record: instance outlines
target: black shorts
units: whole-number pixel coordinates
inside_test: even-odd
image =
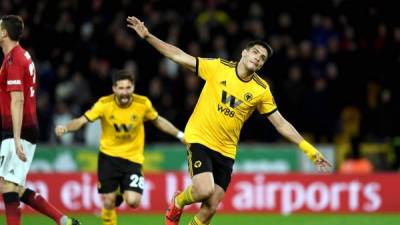
[[[212,150],[205,146],[200,144],[195,143],[190,145],[190,147],[187,152],[188,154],[188,164],[189,172],[191,176],[204,172],[212,172],[214,180],[214,183],[220,186],[226,191],[228,187],[231,180],[232,168],[233,168],[234,160],[231,158],[227,157],[216,151]]]
[[[128,190],[134,191],[141,194],[143,193],[144,181],[142,170],[142,165],[122,158],[117,157],[113,157],[100,152],[98,159],[98,192],[103,194],[115,192],[119,187],[121,192]]]

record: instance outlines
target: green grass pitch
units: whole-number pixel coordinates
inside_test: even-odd
[[[346,214],[298,214],[286,216],[271,214],[217,214],[214,218],[211,224],[214,225],[292,225],[392,225],[399,224],[400,218],[400,214],[356,214],[352,215]],[[164,225],[164,218],[162,214],[135,214],[129,215],[125,214],[118,217],[118,225]],[[33,215],[23,215],[22,225],[53,225],[56,223],[44,216],[35,214]],[[101,225],[101,221],[99,217],[94,215],[75,215],[84,225]],[[187,225],[193,216],[193,214],[185,214],[181,220],[180,225]],[[5,224],[5,220],[4,215],[0,215],[0,224]]]

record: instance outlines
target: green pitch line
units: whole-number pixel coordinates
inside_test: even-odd
[[[217,214],[213,220],[211,225],[293,225],[381,225],[398,224],[400,220],[400,214],[357,214],[353,215],[337,214],[332,214],[328,215],[324,214],[312,214],[294,215],[286,216],[266,214]],[[118,225],[131,225],[135,224],[146,225],[164,225],[164,218],[162,214],[153,214],[149,215],[137,214],[128,215],[120,215],[118,219]],[[24,215],[22,223],[24,225],[38,224],[43,225],[54,225],[53,221],[41,215]],[[101,221],[99,217],[94,215],[75,215],[84,225],[101,225]],[[188,214],[181,219],[180,225],[187,225],[194,215]],[[0,215],[0,224],[5,224],[4,215]]]

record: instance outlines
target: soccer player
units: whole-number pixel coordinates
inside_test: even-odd
[[[38,132],[38,125],[36,111],[36,104],[35,95],[36,85],[35,81],[36,77],[36,73],[34,64],[29,53],[20,46],[19,41],[23,33],[24,25],[22,18],[15,15],[6,15],[1,18],[0,23],[0,45],[4,54],[4,57],[0,71],[0,106],[2,126],[1,133],[2,137],[0,153],[0,185],[5,207],[6,220],[8,225],[19,225],[21,220],[21,213],[20,202],[25,203],[37,211],[53,219],[59,225],[76,225],[80,224],[77,220],[66,216],[58,210],[39,194],[32,190],[25,187],[26,177],[30,167],[35,151]]]
[[[103,225],[116,225],[116,214],[115,207],[120,204],[117,193],[118,191],[123,193],[123,198],[130,207],[135,208],[139,206],[144,186],[144,179],[142,171],[142,164],[144,161],[144,121],[151,121],[157,128],[166,133],[176,137],[185,144],[183,132],[179,130],[167,120],[158,114],[147,97],[134,94],[134,76],[127,71],[121,70],[113,74],[112,79],[113,85],[112,87],[114,94],[103,97],[98,100],[91,109],[85,112],[83,116],[72,120],[66,125],[58,125],[55,130],[57,136],[80,129],[84,124],[100,119],[101,121],[102,133],[100,143],[100,149],[98,161],[98,191],[102,195],[103,207],[101,216],[103,221]]]
[[[185,128],[185,138],[189,146],[188,153],[189,171],[192,176],[192,184],[180,193],[176,193],[167,210],[165,221],[167,225],[178,225],[184,206],[196,202],[202,202],[201,208],[189,224],[194,225],[210,224],[211,220],[229,185],[240,132],[243,124],[256,109],[270,121],[280,134],[299,146],[316,165],[320,170],[327,171],[331,165],[318,150],[305,140],[296,130],[278,111],[267,82],[255,73],[262,67],[273,51],[269,45],[261,41],[252,41],[242,50],[241,57],[238,63],[233,62],[222,59],[216,59],[196,58],[184,52],[180,49],[165,42],[152,35],[142,21],[133,16],[127,18],[127,26],[135,31],[141,38],[145,40],[162,54],[173,61],[194,72],[203,79],[205,83],[196,106]]]

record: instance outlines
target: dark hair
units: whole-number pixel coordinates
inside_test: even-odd
[[[248,50],[249,49],[256,45],[259,45],[263,47],[267,50],[268,55],[267,58],[270,58],[273,54],[273,50],[271,46],[265,42],[260,40],[256,40],[248,42],[245,48],[246,49]]]
[[[114,86],[116,85],[117,81],[124,80],[128,80],[132,82],[134,85],[135,80],[135,76],[131,73],[125,70],[118,70],[112,74],[112,82]]]
[[[2,21],[1,26],[3,30],[4,28],[7,32],[11,40],[15,41],[19,41],[21,38],[24,28],[24,24],[23,20],[20,16],[14,15],[6,15],[2,17],[1,18]]]

